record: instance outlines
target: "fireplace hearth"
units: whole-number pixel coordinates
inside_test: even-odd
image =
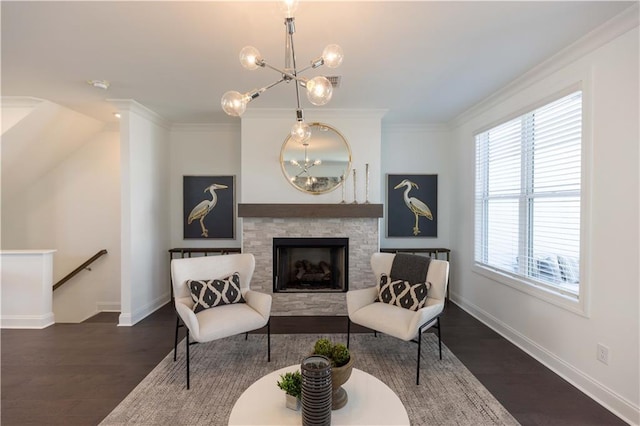
[[[348,288],[348,238],[273,238],[273,293],[346,292]]]

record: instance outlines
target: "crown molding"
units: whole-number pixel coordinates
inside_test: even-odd
[[[171,128],[171,124],[165,119],[154,111],[132,99],[107,99],[105,100],[113,105],[122,113],[134,113],[168,130]]]
[[[451,129],[447,123],[435,123],[415,124],[407,123],[403,124],[399,123],[387,124],[386,126],[383,122],[382,129],[382,133],[384,134],[396,132],[411,133],[448,133]]]
[[[576,41],[525,73],[480,102],[459,115],[448,123],[451,129],[461,126],[485,111],[495,106],[509,97],[529,86],[543,79],[592,52],[609,42],[634,29],[640,25],[640,18],[639,14],[640,6],[636,1],[633,5]]]
[[[24,96],[4,96],[0,98],[1,107],[6,108],[18,108],[16,107],[25,108],[31,108],[35,107],[46,100],[40,98]]]
[[[337,117],[351,119],[374,119],[381,120],[384,115],[388,112],[388,109],[338,109],[324,108],[320,109],[310,108],[305,108],[304,111],[306,121],[312,121],[318,119],[334,119]],[[267,118],[271,119],[276,118],[286,118],[295,119],[295,108],[253,108],[245,112],[242,118]]]
[[[171,132],[199,132],[234,131],[240,131],[241,127],[239,121],[232,123],[173,123],[171,126]]]

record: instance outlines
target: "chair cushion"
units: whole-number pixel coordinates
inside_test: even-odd
[[[203,310],[218,306],[245,302],[240,289],[240,283],[239,272],[235,273],[222,279],[202,280],[187,280],[187,285],[191,292],[191,297],[194,303],[192,310],[197,313]]]
[[[379,292],[376,301],[398,306],[407,309],[415,311],[425,306],[428,294],[430,284],[426,282],[412,284],[408,281],[399,279],[397,280],[390,277],[383,273],[380,278]]]
[[[194,340],[204,342],[210,341],[258,329],[266,325],[269,318],[265,318],[246,303],[235,303],[235,304],[219,306],[213,309],[207,309],[196,314],[198,321],[198,335],[196,339],[194,332]]]

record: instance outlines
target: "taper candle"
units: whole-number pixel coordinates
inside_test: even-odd
[[[356,171],[354,168],[353,173],[353,185],[354,195],[354,199],[352,204],[358,204],[357,200],[356,191]]]
[[[369,204],[369,165],[367,162],[365,165],[365,204]]]

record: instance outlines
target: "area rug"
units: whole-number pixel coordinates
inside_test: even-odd
[[[244,334],[208,343],[191,346],[191,390],[186,390],[184,343],[179,346],[178,359],[174,363],[172,351],[104,420],[100,425],[227,425],[232,406],[245,389],[265,374],[289,365],[298,364],[309,352],[318,338],[327,337],[333,341],[346,343],[346,335],[295,334],[271,336],[271,363],[266,362],[266,335],[251,334],[246,342]],[[442,351],[443,359],[439,361],[437,336],[427,332],[423,337],[420,385],[415,384],[417,345],[380,334],[376,337],[371,334],[352,334],[350,348],[355,358],[355,367],[379,378],[397,394],[405,406],[412,425],[519,425],[510,414],[443,344]],[[385,401],[370,401],[376,405]]]

